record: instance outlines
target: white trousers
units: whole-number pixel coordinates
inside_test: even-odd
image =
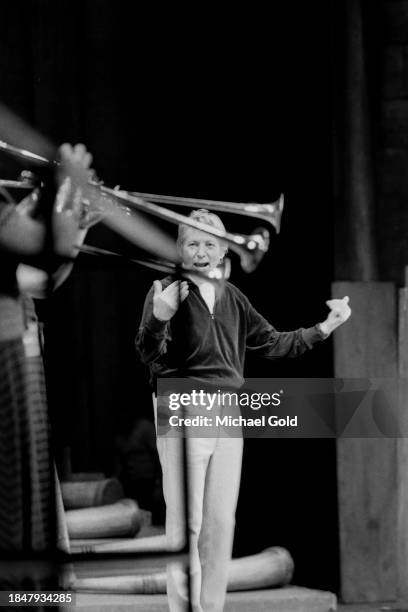
[[[189,490],[189,509],[190,569],[192,597],[192,605],[194,612],[222,612],[224,606],[232,548],[235,522],[235,513],[239,490],[242,459],[243,439],[239,437],[231,438],[226,437],[198,438],[188,437],[186,441],[187,445],[187,467]],[[183,440],[179,438],[157,436],[157,446],[163,473],[163,490],[166,503],[166,533],[168,545],[173,551],[182,548],[185,543],[185,536],[183,464]],[[171,563],[167,569],[167,589],[170,612],[185,612],[187,608],[187,577],[179,563]]]

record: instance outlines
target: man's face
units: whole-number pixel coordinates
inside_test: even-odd
[[[179,250],[184,267],[186,268],[204,273],[208,273],[216,268],[224,256],[227,248],[221,244],[219,239],[204,232],[193,228],[188,228],[185,233],[183,242]]]

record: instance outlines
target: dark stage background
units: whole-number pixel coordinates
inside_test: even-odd
[[[221,12],[220,8],[176,11],[154,5],[149,10],[110,0],[66,1],[16,1],[2,4],[0,51],[1,100],[56,143],[83,141],[94,155],[94,168],[108,185],[149,192],[243,201],[272,201],[283,191],[286,201],[280,236],[273,235],[269,252],[255,273],[245,276],[234,257],[232,279],[279,330],[311,325],[326,317],[325,300],[329,298],[333,275],[332,84],[333,5],[330,1],[270,3],[266,13],[252,7]],[[157,275],[127,263],[80,256],[71,278],[45,308],[50,404],[57,454],[70,447],[73,470],[116,473],[116,437],[129,431],[138,415],[151,417],[150,395],[143,368],[137,361],[133,345],[145,294]],[[235,555],[249,554],[271,545],[287,546],[296,561],[295,583],[338,590],[338,545],[335,442],[322,440],[249,440],[246,444],[234,550]],[[332,348],[330,340],[296,361],[280,363],[247,360],[247,376],[293,376],[322,377],[332,375]],[[136,255],[137,250],[100,225],[90,231],[87,242]],[[256,220],[222,216],[231,230],[246,233],[260,225]],[[0,169],[11,171],[3,158]]]

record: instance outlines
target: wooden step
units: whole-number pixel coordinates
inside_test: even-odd
[[[337,610],[337,603],[335,595],[331,593],[293,586],[281,588],[228,593],[224,612],[333,612]],[[66,607],[66,612],[71,612],[75,610],[86,612],[97,612],[101,611],[119,612],[169,612],[165,595],[118,595],[78,593],[76,597],[76,606]]]

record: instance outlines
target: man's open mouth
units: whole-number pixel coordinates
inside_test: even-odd
[[[194,265],[194,267],[201,268],[201,269],[205,268],[209,266],[209,263],[207,262],[196,262],[192,265]]]

